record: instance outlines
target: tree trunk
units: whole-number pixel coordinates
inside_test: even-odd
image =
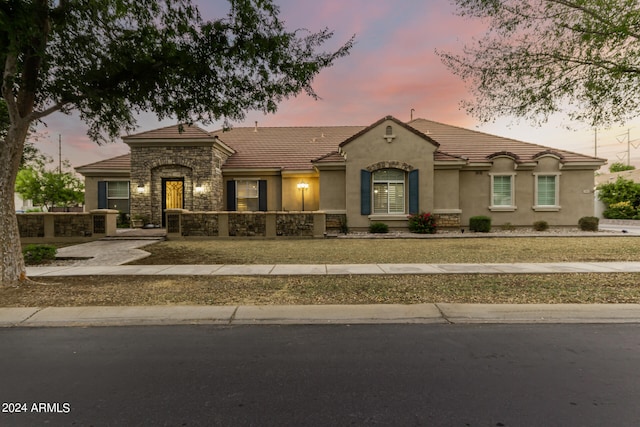
[[[0,283],[6,286],[19,284],[27,280],[25,264],[22,254],[20,238],[15,210],[14,193],[16,176],[19,168],[20,158],[29,127],[29,122],[24,120],[19,123],[9,127],[4,142],[0,148],[0,190]]]

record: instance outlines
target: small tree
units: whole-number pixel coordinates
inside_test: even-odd
[[[68,207],[82,203],[84,199],[84,186],[81,180],[69,172],[63,172],[61,173],[36,169],[36,168],[21,169],[16,180],[16,191],[25,199],[31,199],[35,205],[42,206],[49,210],[53,207]]]
[[[620,162],[615,162],[610,165],[609,169],[611,173],[626,171],[631,170],[636,170],[635,166],[630,165],[626,165]]]

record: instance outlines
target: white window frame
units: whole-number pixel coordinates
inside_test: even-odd
[[[534,173],[534,203],[533,210],[538,211],[558,211],[562,208],[559,203],[560,177],[561,173],[547,173],[541,172],[539,173]],[[541,205],[539,202],[539,177],[555,177],[555,196],[553,205]]]
[[[259,211],[260,196],[259,181],[258,179],[243,179],[241,180],[235,180],[236,190],[235,197],[236,195],[236,210],[239,211],[251,212],[255,212]],[[251,186],[249,185],[255,184],[255,197],[240,197],[240,189],[241,185]],[[241,209],[241,205],[240,200],[247,200],[250,199],[255,199],[255,210],[250,210],[246,208]],[[248,203],[245,203],[244,206],[248,207]]]
[[[371,193],[372,211],[373,216],[400,215],[404,215],[406,212],[406,172],[400,169],[392,168],[386,168],[384,169],[380,169],[372,172],[372,184],[371,188],[372,194]],[[376,198],[376,185],[382,185],[386,184],[388,190],[390,184],[402,184],[402,210],[394,211],[390,211],[391,204],[389,201],[390,190],[387,194],[387,208],[386,212],[376,212],[375,202]],[[381,180],[376,180],[375,176],[376,172],[380,172],[386,170],[392,170],[401,172],[403,177],[402,180],[387,179]]]
[[[131,192],[130,189],[130,181],[120,180],[107,180],[106,183],[106,192],[105,197],[106,195],[107,208],[112,209],[120,210],[117,207],[118,200],[126,200],[127,204],[127,210],[121,212],[130,213],[130,196]],[[109,193],[109,189],[110,185],[116,183],[125,183],[126,185],[127,193],[126,197],[110,197]]]
[[[490,173],[491,180],[490,199],[490,204],[489,209],[492,211],[514,211],[518,208],[515,203],[515,189],[516,173]],[[494,191],[495,186],[494,182],[496,177],[510,177],[510,205],[494,205],[495,197]]]

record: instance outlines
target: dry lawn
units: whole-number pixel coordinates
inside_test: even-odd
[[[526,262],[565,262],[640,261],[640,239],[624,235],[623,237],[548,237],[506,238],[422,239],[331,239],[287,240],[219,240],[184,241],[166,241],[143,248],[152,255],[134,263],[140,265],[187,264],[343,264],[366,263],[465,263]]]
[[[0,307],[47,306],[219,305],[262,304],[355,304],[394,303],[405,304],[439,302],[464,303],[640,303],[640,274],[581,274],[522,274],[518,275],[456,274],[431,275],[226,277],[212,276],[98,276],[38,278],[39,283],[32,283],[17,287],[0,287]],[[284,263],[465,263],[514,262],[640,261],[640,240],[627,236],[590,238],[566,237],[436,239],[406,239],[248,240],[168,241],[145,247],[152,255],[137,264],[261,264]]]

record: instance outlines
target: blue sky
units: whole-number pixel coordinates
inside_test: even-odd
[[[441,64],[434,50],[460,50],[464,44],[484,31],[481,23],[456,16],[454,7],[448,1],[400,0],[276,0],[288,29],[304,28],[314,32],[327,27],[335,32],[334,39],[327,45],[326,50],[334,49],[355,34],[356,42],[350,56],[340,59],[332,68],[324,70],[316,79],[313,86],[322,99],[315,101],[305,95],[283,102],[276,114],[267,116],[257,112],[249,113],[245,122],[234,124],[252,126],[256,120],[263,126],[338,125],[369,125],[385,115],[392,115],[403,121],[409,121],[412,108],[415,116],[589,155],[594,155],[594,131],[581,123],[569,123],[562,116],[554,117],[543,127],[535,127],[506,118],[497,118],[494,123],[482,124],[459,108],[459,102],[469,96],[464,84]],[[59,113],[44,119],[48,126],[42,129],[46,135],[37,142],[40,148],[57,159],[58,135],[62,135],[62,155],[77,166],[127,153],[129,148],[120,141],[113,144],[98,146],[86,138],[86,127],[75,115],[67,116]],[[599,131],[598,156],[609,159],[609,163],[626,160],[627,141],[619,136],[631,129],[631,140],[640,139],[640,120],[634,123]],[[197,0],[201,13],[205,19],[213,19],[227,12],[227,2],[222,0]],[[159,121],[152,115],[145,114],[139,117],[139,132],[173,124],[172,120]],[[640,152],[631,146],[631,162],[640,166]],[[220,123],[203,127],[209,130],[220,128]]]

